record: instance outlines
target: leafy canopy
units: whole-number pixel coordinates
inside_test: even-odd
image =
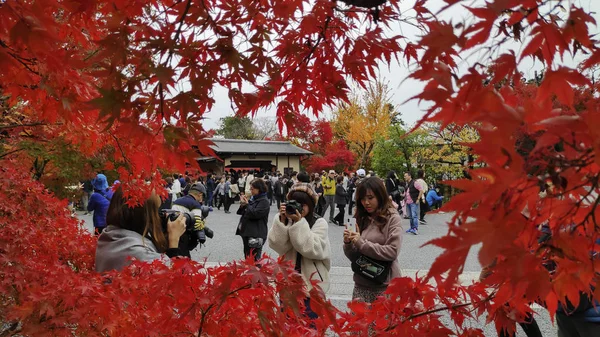
[[[432,1],[418,0],[410,11],[423,34],[414,41],[387,33],[386,27],[410,21],[397,1],[388,1],[373,11],[332,1],[190,1],[71,1],[41,0],[33,1],[4,1],[0,6],[0,105],[1,109],[0,260],[1,321],[7,322],[7,334],[32,336],[177,335],[323,335],[327,329],[339,334],[374,332],[402,336],[484,336],[465,319],[484,315],[500,329],[515,330],[514,318],[523,319],[532,302],[544,303],[553,315],[560,302],[578,304],[581,290],[600,299],[599,266],[589,253],[597,249],[600,178],[599,102],[593,82],[585,75],[600,63],[600,49],[591,29],[597,25],[589,10],[577,4],[544,0],[493,0],[471,3],[447,0],[441,12],[462,4],[473,16],[459,25],[430,11]],[[18,145],[33,133],[42,141],[60,138],[87,156],[110,147],[125,190],[139,201],[163,184],[157,169],[182,169],[200,153],[211,153],[202,124],[204,114],[212,108],[215,87],[224,86],[238,115],[246,117],[274,104],[280,129],[286,124],[301,128],[302,110],[318,114],[327,106],[352,103],[348,88],[356,84],[367,88],[380,63],[402,58],[417,65],[411,77],[424,83],[425,89],[413,97],[429,107],[421,123],[438,123],[440,131],[449,126],[474,128],[480,138],[469,146],[478,162],[465,179],[449,182],[462,192],[444,206],[455,215],[448,225],[448,234],[429,243],[442,249],[425,278],[397,278],[371,308],[357,301],[350,304],[351,312],[339,313],[313,288],[314,309],[320,314],[316,331],[308,330],[306,320],[298,314],[305,294],[292,266],[265,260],[259,270],[251,261],[207,270],[194,261],[180,260],[171,264],[136,264],[121,273],[97,274],[92,270],[95,242],[64,210],[66,204],[47,192],[26,170],[33,160]],[[457,284],[470,248],[480,245],[479,261],[484,266],[496,261],[491,277],[467,286]],[[523,95],[518,65],[531,58],[544,69],[538,86],[528,88],[529,95]],[[539,224],[547,223],[553,239],[539,244]],[[475,51],[487,52],[485,65],[463,57]],[[438,311],[450,309],[452,324],[444,325]],[[555,261],[557,269],[551,275],[541,263]],[[578,56],[572,66],[560,61],[570,55]],[[541,183],[552,186],[544,196],[539,194]],[[353,107],[339,116],[359,114]],[[362,152],[361,165],[372,150]]]

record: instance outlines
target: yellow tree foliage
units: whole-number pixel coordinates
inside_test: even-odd
[[[394,107],[390,102],[390,92],[386,83],[378,82],[368,86],[365,92],[361,95],[356,94],[352,95],[348,103],[342,103],[335,109],[332,124],[333,131],[336,137],[345,141],[348,145],[351,151],[355,153],[360,167],[365,168],[370,168],[370,160],[376,141],[379,137],[387,138],[389,125],[399,116]]]
[[[442,130],[439,124],[424,124],[417,132],[428,135],[426,143],[415,147],[414,159],[419,166],[423,166],[436,175],[448,174],[451,177],[462,177],[464,168],[473,164],[474,159],[469,144],[479,141],[479,136],[475,128],[468,126],[459,127],[450,125]]]

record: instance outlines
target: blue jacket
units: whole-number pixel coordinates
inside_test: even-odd
[[[207,193],[211,193],[214,192],[215,188],[215,181],[211,178],[209,179],[208,179],[206,183]]]
[[[426,200],[429,206],[434,206],[432,205],[436,202],[434,201],[439,201],[443,200],[443,197],[439,196],[438,195],[435,189],[430,189],[427,194],[426,196]]]
[[[91,197],[89,201],[87,210],[94,213],[93,216],[93,221],[94,227],[98,228],[102,228],[106,227],[106,219],[107,213],[113,193],[111,190],[107,189],[102,191],[100,190],[95,190]]]
[[[179,198],[173,202],[173,205],[177,205],[182,206],[190,210],[199,209],[202,207],[202,204],[195,199],[190,195],[187,195],[180,198]]]

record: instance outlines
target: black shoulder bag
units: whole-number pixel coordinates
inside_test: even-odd
[[[360,275],[365,278],[377,284],[381,285],[385,284],[389,275],[390,270],[392,261],[383,261],[374,259],[367,256],[361,253],[358,258],[352,262],[351,267],[353,272]]]
[[[358,258],[351,262],[351,268],[354,273],[359,275],[379,285],[383,285],[387,281],[393,261],[384,261],[375,259],[367,256],[363,254],[359,254]],[[357,224],[355,229],[359,230]]]

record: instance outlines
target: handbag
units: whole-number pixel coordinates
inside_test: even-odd
[[[248,247],[253,248],[262,248],[264,241],[262,238],[258,238],[250,237],[248,239]]]
[[[367,279],[379,285],[383,285],[387,281],[390,271],[391,265],[393,261],[383,261],[374,259],[362,254],[358,258],[351,262],[351,267],[352,271],[356,274],[358,274]]]
[[[363,254],[360,254],[357,259],[353,260],[351,263],[351,268],[354,273],[359,275],[365,278],[378,285],[382,285],[385,284],[388,278],[393,261],[384,261],[375,259],[367,256]],[[358,224],[356,227],[357,232],[361,233]]]

